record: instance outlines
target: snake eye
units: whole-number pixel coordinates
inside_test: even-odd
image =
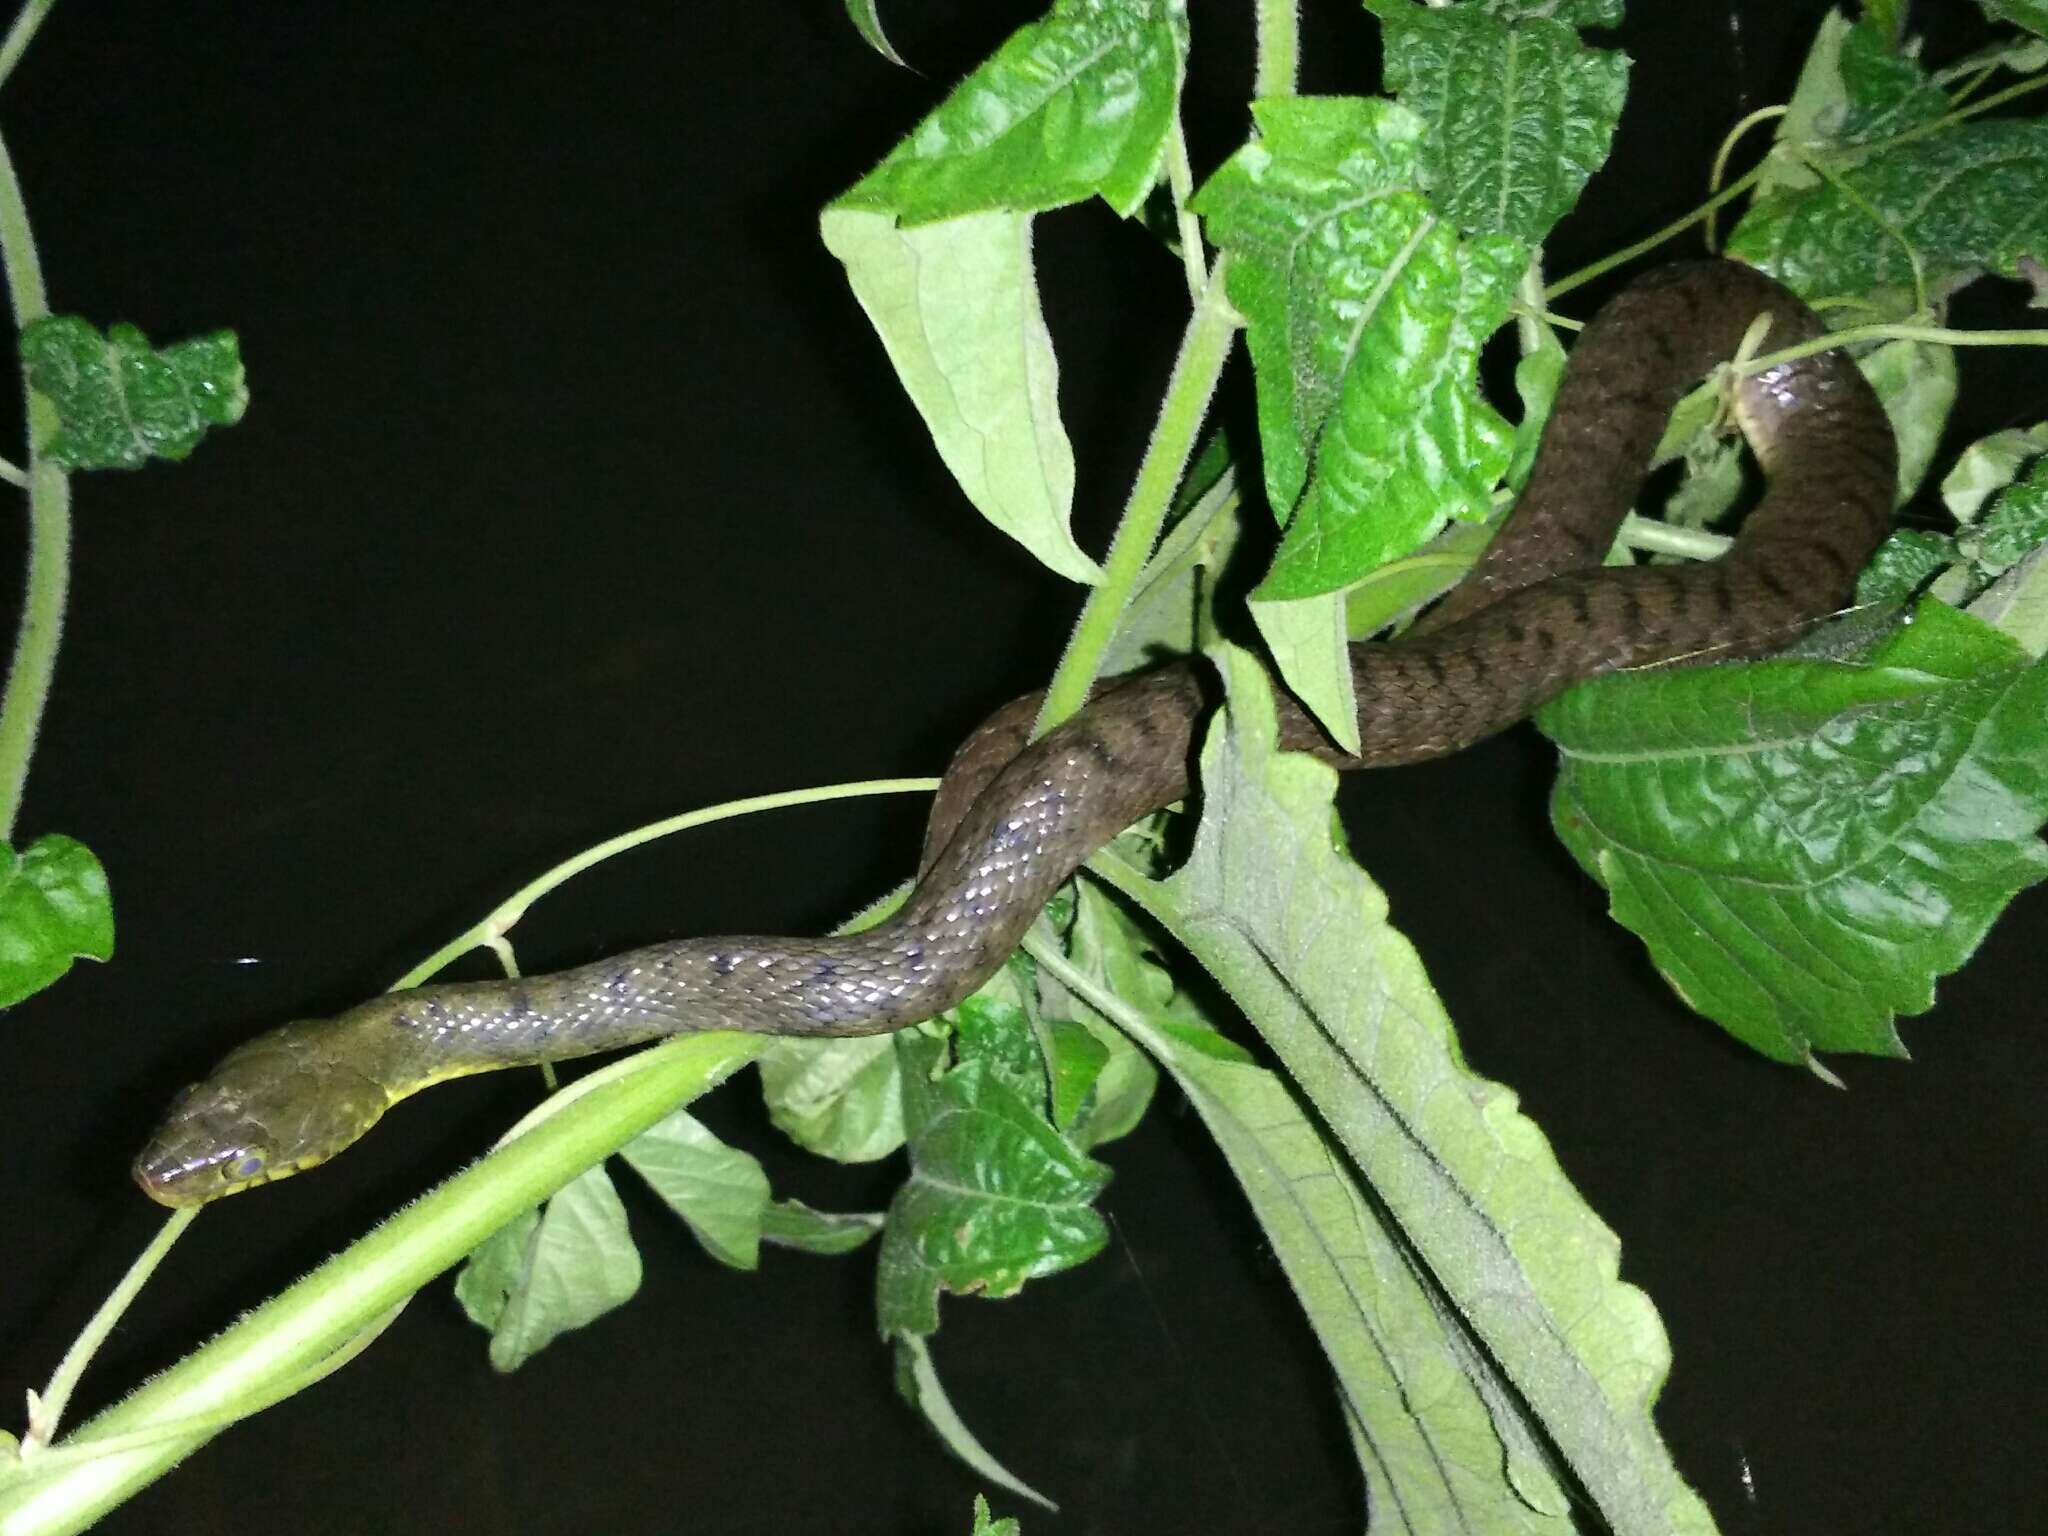
[[[262,1173],[265,1165],[262,1155],[252,1154],[238,1160],[232,1167],[231,1176],[238,1180],[252,1179]]]

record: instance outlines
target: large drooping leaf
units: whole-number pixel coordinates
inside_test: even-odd
[[[769,1181],[759,1162],[751,1155],[726,1145],[686,1111],[678,1110],[622,1147],[620,1154],[685,1223],[707,1252],[719,1261],[747,1271],[758,1267],[764,1217],[770,1201]]]
[[[1555,7],[1462,5],[1440,10],[1403,4],[1377,6],[1386,34],[1385,80],[1390,90],[1431,127],[1422,144],[1426,186],[1438,210],[1465,231],[1500,233],[1537,245],[1576,201],[1589,176],[1605,161],[1626,92],[1628,58],[1618,51],[1589,49]]]
[[[1819,1050],[1902,1054],[1893,1019],[1931,1007],[1935,979],[1962,964],[2015,893],[2048,875],[2048,853],[2035,833],[2048,813],[2048,671],[2003,635],[1932,600],[1861,661],[1786,660],[1620,677],[1575,688],[1538,717],[1563,753],[1552,822],[1579,862],[1609,890],[1612,915],[1644,939],[1657,966],[1689,1005],[1773,1059],[1814,1064]]]
[[[890,1206],[878,1262],[877,1319],[885,1338],[936,1332],[940,1291],[1008,1296],[1029,1280],[1058,1272],[1091,1258],[1106,1242],[1106,1228],[1091,1203],[1107,1182],[1111,1171],[1080,1153],[980,1058],[932,1076],[945,1044],[907,1030],[893,1038],[903,1058],[902,1081],[911,1172]]]
[[[1415,188],[1422,124],[1393,103],[1352,98],[1303,98],[1260,103],[1254,108],[1261,134],[1218,170],[1195,200],[1215,239],[1232,256],[1226,283],[1231,301],[1247,316],[1269,501],[1288,531],[1260,593],[1271,600],[1338,591],[1388,557],[1412,549],[1452,515],[1480,516],[1506,462],[1510,433],[1478,392],[1473,370],[1478,346],[1504,319],[1509,291],[1523,264],[1523,247],[1499,236],[1463,243]]]
[[[176,461],[188,456],[211,427],[234,424],[246,412],[249,394],[235,334],[224,330],[153,350],[143,332],[130,324],[114,324],[103,336],[90,322],[75,316],[51,315],[33,321],[23,330],[19,348],[31,387],[54,405],[58,428],[40,450],[64,469],[138,468],[153,457]]]
[[[108,961],[114,948],[114,927],[107,875],[95,855],[81,842],[60,834],[45,834],[20,853],[0,842],[0,1007],[10,1006],[50,985],[67,972],[76,958]]]
[[[839,1039],[782,1038],[768,1045],[759,1058],[763,1097],[773,1123],[794,1142],[812,1152],[844,1162],[875,1161],[892,1153],[904,1141],[897,1056],[887,1035]]]
[[[1098,925],[1070,962],[1040,954],[1078,998],[1132,1032],[1169,1070],[1230,1164],[1330,1361],[1347,1411],[1367,1430],[1358,1442],[1376,1533],[1416,1536],[1571,1532],[1567,1498],[1537,1448],[1538,1433],[1399,1238],[1388,1230],[1353,1174],[1283,1082],[1209,1025],[1150,1014],[1138,999],[1174,995],[1171,978],[1143,954],[1135,924]],[[1160,974],[1121,996],[1088,973],[1130,975],[1146,967]],[[1088,953],[1102,941],[1120,948],[1117,954]]]
[[[2006,21],[2040,35],[2048,36],[2048,0],[1976,0],[1982,10],[1994,20]]]
[[[896,148],[838,201],[839,205],[886,213],[910,225],[985,211],[1037,212],[1099,195],[1122,215],[1136,211],[1157,179],[1178,102],[1188,38],[1184,0],[1057,0],[1046,18],[1017,30]]]
[[[1936,296],[1981,270],[2020,278],[2023,262],[2048,260],[2048,120],[1971,121],[1875,152],[1809,187],[1781,189],[1758,199],[1729,239],[1728,253],[1763,267],[1808,298],[1864,294],[1876,288],[1910,289],[1917,265],[1928,291]]]
[[[946,465],[978,511],[1057,573],[1085,583],[1100,580],[1100,570],[1074,542],[1070,529],[1075,472],[1071,445],[1058,412],[1056,359],[1040,306],[1032,261],[1030,219],[1021,213],[988,212],[903,228],[887,213],[833,206],[820,217],[823,241],[846,267],[848,279]]]
[[[1387,925],[1384,898],[1333,841],[1335,773],[1308,757],[1278,753],[1271,695],[1256,666],[1239,652],[1223,652],[1228,710],[1201,753],[1202,822],[1186,865],[1161,885],[1099,854],[1093,864],[1172,932],[1215,976],[1267,1040],[1432,1277],[1568,1463],[1570,1473],[1615,1536],[1662,1536],[1713,1529],[1705,1509],[1675,1472],[1648,1411],[1669,1364],[1668,1345],[1649,1299],[1617,1278],[1618,1242],[1569,1186],[1539,1129],[1518,1111],[1511,1092],[1468,1071],[1411,946]]]
[[[630,1299],[641,1284],[641,1261],[627,1226],[625,1211],[602,1163],[590,1168],[555,1193],[540,1211],[530,1212],[508,1224],[474,1251],[458,1276],[454,1293],[470,1319],[492,1335],[488,1353],[495,1369],[512,1372],[562,1334],[584,1326]]]

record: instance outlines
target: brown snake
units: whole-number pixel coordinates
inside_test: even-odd
[[[966,998],[1003,962],[1054,890],[1123,827],[1189,793],[1191,755],[1209,692],[1200,663],[1183,660],[1110,683],[1079,715],[1030,744],[1035,694],[998,710],[956,752],[932,810],[920,882],[894,918],[853,936],[692,938],[643,948],[546,977],[434,986],[381,996],[330,1019],[292,1022],[240,1047],[176,1101],[134,1168],[141,1187],[164,1204],[196,1204],[312,1166],[354,1141],[397,1099],[445,1077],[614,1049],[677,1033],[715,1029],[816,1036],[879,1034],[928,1018]],[[1621,668],[1700,657],[1735,659],[1781,649],[1843,603],[1890,522],[1896,475],[1893,435],[1875,396],[1844,354],[1827,351],[1738,379],[1734,407],[1768,480],[1729,554],[1712,564],[1599,568],[1675,402],[1697,379],[1734,354],[1757,315],[1769,314],[1768,344],[1779,349],[1822,334],[1817,318],[1785,290],[1757,272],[1724,262],[1665,268],[1635,283],[1600,312],[1574,347],[1528,488],[1473,572],[1426,622],[1398,642],[1351,646],[1361,751],[1343,754],[1282,694],[1281,743],[1347,769],[1448,755],[1516,722],[1575,682]]]

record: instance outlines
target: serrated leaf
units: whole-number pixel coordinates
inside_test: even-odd
[[[769,1183],[757,1159],[725,1144],[685,1111],[679,1109],[622,1147],[619,1153],[684,1222],[711,1257],[742,1271],[757,1269],[764,1214],[769,1204]]]
[[[839,206],[884,212],[912,224],[986,211],[1034,213],[1099,195],[1125,217],[1136,211],[1157,179],[1179,99],[1188,36],[1184,0],[1056,0],[1048,16],[1015,32],[893,151],[839,200]]]
[[[2039,35],[2048,36],[2048,0],[1976,0],[1979,6],[1993,21],[2005,21]]]
[[[1384,13],[1386,85],[1432,128],[1423,145],[1425,184],[1438,210],[1467,233],[1506,234],[1527,245],[1539,245],[1559,219],[1572,208],[1590,175],[1605,161],[1626,92],[1629,61],[1624,53],[1586,48],[1569,22],[1533,12],[1535,7],[1461,7],[1434,10],[1408,6]]]
[[[1868,293],[1873,289],[1910,287],[1917,257],[1930,293],[1942,292],[1983,269],[2018,279],[2024,262],[2048,257],[2048,120],[1973,121],[1885,150],[1810,187],[1780,190],[1757,200],[1731,235],[1727,253],[1762,267],[1808,298]]]
[[[1384,897],[1333,843],[1335,773],[1308,757],[1279,753],[1269,687],[1243,653],[1224,651],[1227,715],[1209,734],[1201,756],[1202,821],[1187,865],[1161,886],[1122,871],[1110,877],[1186,945],[1227,990],[1278,1055],[1442,1290],[1538,1418],[1602,1519],[1617,1536],[1665,1536],[1713,1529],[1705,1509],[1678,1476],[1649,1419],[1649,1405],[1669,1365],[1668,1344],[1646,1296],[1617,1280],[1617,1240],[1570,1188],[1540,1131],[1517,1110],[1512,1093],[1469,1072],[1411,947],[1387,925]],[[1112,870],[1100,854],[1090,868]]]
[[[793,1198],[771,1202],[762,1215],[760,1241],[831,1257],[853,1252],[879,1234],[885,1222],[882,1212],[821,1212]]]
[[[971,1536],[1022,1536],[1021,1523],[1013,1517],[998,1519],[993,1517],[985,1496],[977,1494],[973,1508],[973,1524]]]
[[[1042,314],[1032,261],[1030,219],[1021,214],[985,213],[912,228],[899,228],[888,215],[833,207],[820,216],[823,241],[846,268],[848,279],[947,467],[977,510],[1056,573],[1087,584],[1100,581],[1100,569],[1073,542],[1070,526],[1074,479],[1073,452],[1058,411],[1056,360]]]
[[[0,1007],[10,1006],[46,988],[64,975],[79,957],[105,962],[113,954],[114,930],[108,881],[100,862],[84,844],[60,834],[46,834],[20,853],[0,843]]]
[[[1074,1266],[1095,1255],[1106,1241],[1106,1228],[1091,1203],[1107,1182],[1111,1171],[1081,1154],[981,1061],[971,1061],[931,1080],[935,1043],[907,1031],[894,1038],[906,1059],[902,1075],[911,1172],[889,1208],[878,1264],[877,1316],[883,1337],[929,1334],[937,1330],[939,1291],[1005,1297],[1028,1281]]]
[[[1893,1019],[1931,1007],[1935,978],[1961,965],[2013,895],[2048,874],[2048,852],[2034,834],[2048,814],[2048,668],[2031,664],[2010,640],[1938,602],[1928,601],[1862,662],[1784,660],[1614,678],[1576,688],[1538,715],[1564,757],[1552,804],[1553,824],[1576,859],[1608,889],[1613,916],[1645,940],[1655,963],[1688,1004],[1769,1057],[1811,1064],[1816,1050],[1902,1054]]]
[[[879,54],[890,62],[899,66],[909,67],[884,34],[879,15],[878,0],[844,0],[848,16],[864,40]]]
[[[919,1412],[949,1450],[959,1460],[983,1478],[1055,1513],[1059,1506],[1006,1469],[977,1440],[953,1406],[938,1377],[925,1339],[904,1335],[895,1341],[896,1386],[904,1401]]]
[[[224,330],[155,350],[136,326],[116,323],[103,336],[90,322],[75,316],[44,316],[25,327],[19,345],[30,386],[54,405],[59,429],[39,447],[45,456],[66,470],[140,467],[154,456],[175,461],[188,457],[210,427],[231,425],[243,416],[249,396],[235,334]]]
[[[1301,98],[1255,104],[1261,137],[1232,155],[1195,200],[1228,255],[1227,294],[1247,318],[1269,501],[1288,530],[1259,596],[1277,602],[1342,590],[1384,560],[1411,551],[1451,516],[1481,517],[1507,460],[1509,430],[1476,390],[1477,348],[1505,317],[1508,295],[1525,262],[1520,246],[1497,236],[1463,244],[1413,188],[1420,124],[1391,103],[1350,98]]]
[[[875,1161],[895,1151],[904,1140],[897,1058],[889,1035],[837,1039],[778,1038],[758,1057],[763,1095],[772,1123],[796,1144],[822,1156],[849,1163]]]
[[[583,1327],[632,1298],[641,1281],[641,1262],[614,1186],[600,1163],[555,1192],[542,1209],[508,1224],[474,1251],[458,1276],[454,1293],[471,1320],[491,1333],[489,1355],[495,1370],[514,1371],[562,1334]]]
[[[955,1053],[959,1062],[980,1061],[1021,1100],[1042,1116],[1047,1110],[1049,1087],[1045,1062],[1019,994],[1013,961],[997,971],[994,977],[947,1016],[953,1025]]]

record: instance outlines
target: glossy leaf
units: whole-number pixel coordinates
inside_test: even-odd
[[[1058,412],[1056,359],[1041,310],[1032,262],[1030,218],[1019,213],[984,213],[912,228],[900,227],[885,213],[834,207],[820,217],[824,243],[844,264],[851,285],[950,472],[976,509],[1055,572],[1080,582],[1097,582],[1101,572],[1073,541],[1070,525],[1075,470],[1071,445]]]
[[[48,987],[70,969],[75,959],[109,960],[114,950],[114,928],[108,881],[100,862],[84,844],[60,834],[46,834],[20,854],[0,843],[0,1007],[9,1006]]]
[[[880,22],[878,0],[844,0],[848,16],[864,40],[879,54],[893,64],[908,67],[887,37]]]
[[[1425,184],[1436,207],[1463,231],[1509,235],[1529,245],[1539,244],[1576,201],[1590,175],[1605,161],[1626,92],[1629,59],[1621,52],[1587,48],[1567,20],[1539,13],[1536,5],[1483,8],[1467,4],[1443,10],[1404,5],[1384,12],[1386,85],[1431,128],[1423,144]]]
[[[770,1197],[767,1177],[755,1157],[724,1144],[686,1111],[678,1110],[625,1145],[620,1154],[682,1220],[713,1259],[742,1270],[757,1269],[763,1221]]]
[[[1099,195],[1121,214],[1135,213],[1158,178],[1179,95],[1188,38],[1184,0],[1056,0],[1048,16],[1016,31],[891,153],[838,201],[840,206],[882,212],[911,224],[988,211],[1039,212]]]
[[[602,1164],[591,1167],[552,1196],[538,1214],[532,1212],[502,1228],[473,1253],[456,1280],[455,1295],[472,1321],[492,1334],[488,1355],[500,1372],[514,1371],[563,1333],[583,1327],[632,1298],[641,1283],[641,1262],[627,1225],[624,1209]]]
[[[2039,35],[2048,36],[2048,0],[1976,0],[1980,7],[1994,21],[2005,21]]]
[[[760,1241],[829,1257],[854,1252],[879,1234],[885,1222],[880,1212],[835,1213],[818,1211],[800,1201],[790,1199],[771,1202],[762,1214]]]
[[[1261,137],[1234,154],[1196,198],[1213,236],[1231,257],[1226,291],[1248,320],[1269,501],[1288,530],[1258,596],[1276,602],[1340,591],[1383,561],[1414,549],[1451,516],[1480,517],[1507,461],[1510,433],[1477,391],[1474,370],[1478,347],[1505,317],[1508,295],[1524,264],[1522,247],[1499,236],[1462,243],[1415,188],[1421,124],[1392,103],[1351,98],[1299,98],[1256,105]]]
[[[776,1039],[759,1057],[763,1096],[772,1122],[798,1146],[844,1163],[875,1161],[892,1153],[904,1140],[897,1058],[888,1035],[837,1039]]]
[[[1893,1019],[1931,1007],[1935,979],[1962,964],[2013,895],[2048,874],[2048,852],[2035,833],[2048,813],[2048,673],[2003,636],[1937,602],[1925,602],[1905,625],[1858,662],[1787,660],[1600,680],[1573,690],[1538,716],[1564,757],[1551,808],[1556,829],[1583,867],[1608,889],[1613,916],[1645,940],[1658,967],[1688,1004],[1767,1056],[1814,1065],[1818,1050],[1903,1054]]]
[[[1079,1153],[980,1059],[930,1077],[944,1046],[912,1031],[895,1037],[904,1058],[903,1083],[911,1172],[890,1207],[878,1262],[877,1303],[883,1336],[928,1335],[937,1329],[940,1291],[1012,1295],[1028,1280],[1058,1272],[1091,1258],[1106,1242],[1106,1228],[1091,1203],[1108,1181],[1110,1170]]]
[[[54,406],[59,426],[40,450],[66,470],[139,467],[154,457],[180,461],[190,454],[210,427],[230,425],[242,418],[249,396],[235,334],[224,330],[156,350],[134,325],[116,324],[103,335],[89,322],[76,316],[44,316],[25,327],[19,345],[30,385]]]
[[[1333,842],[1335,773],[1306,756],[1278,753],[1271,692],[1243,653],[1223,652],[1228,709],[1201,752],[1202,819],[1188,863],[1162,886],[1122,873],[1114,880],[1202,961],[1263,1035],[1432,1277],[1542,1425],[1601,1518],[1617,1536],[1667,1536],[1713,1529],[1705,1509],[1678,1476],[1649,1419],[1649,1405],[1669,1366],[1668,1344],[1648,1298],[1617,1279],[1618,1243],[1566,1181],[1540,1131],[1517,1110],[1512,1093],[1469,1072],[1411,946],[1387,924],[1384,897]]]
[[[1756,201],[1729,240],[1728,253],[1761,266],[1810,299],[1913,285],[1916,259],[1929,289],[1937,294],[1982,270],[2019,278],[2023,259],[2048,260],[2048,120],[1973,121],[1882,151],[1810,187],[1780,190]]]

